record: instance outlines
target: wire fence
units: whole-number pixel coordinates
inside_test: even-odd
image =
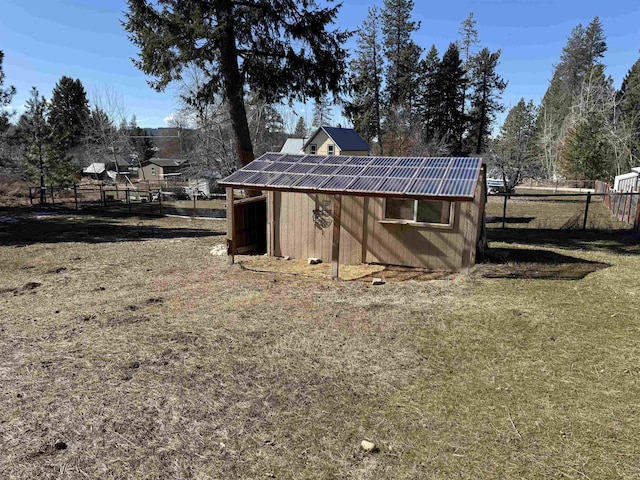
[[[29,200],[31,205],[38,205],[56,206],[78,211],[96,211],[116,213],[126,213],[150,215],[175,215],[205,218],[225,218],[226,214],[225,207],[226,202],[224,194],[205,195],[200,192],[194,192],[189,196],[182,187],[168,188],[133,188],[116,184],[112,185],[97,184],[87,185],[74,184],[63,186],[29,187]]]
[[[633,228],[637,231],[640,225],[639,208],[640,193],[626,193],[594,192],[553,193],[549,192],[529,193],[500,193],[490,194],[486,209],[488,228],[509,228],[551,230],[613,230]]]

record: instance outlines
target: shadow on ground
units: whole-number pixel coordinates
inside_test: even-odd
[[[9,245],[21,246],[38,243],[78,242],[97,243],[131,241],[140,241],[150,239],[163,239],[193,237],[207,237],[223,235],[224,232],[214,230],[213,223],[211,229],[171,227],[154,224],[154,217],[139,218],[135,215],[111,214],[101,214],[97,217],[78,212],[53,209],[42,210],[25,207],[0,208],[0,245],[11,246]]]
[[[508,248],[488,248],[483,263],[476,266],[474,271],[475,275],[488,278],[527,279],[570,280],[579,280],[594,272],[612,266],[608,263],[595,262],[546,250],[536,249]]]
[[[489,241],[537,246],[589,251],[604,251],[619,254],[640,254],[640,233],[630,229],[618,230],[597,230],[565,229],[561,230],[549,229],[513,229],[487,228],[487,236]]]

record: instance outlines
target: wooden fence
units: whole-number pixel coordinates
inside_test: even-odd
[[[596,193],[601,195],[604,203],[618,220],[633,225],[634,230],[640,230],[640,190],[636,192],[627,192],[623,193],[612,191],[610,184],[600,181],[596,181],[595,187]]]

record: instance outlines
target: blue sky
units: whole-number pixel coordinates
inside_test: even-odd
[[[124,107],[126,116],[136,115],[139,125],[150,127],[165,126],[165,119],[179,106],[172,89],[159,94],[149,87],[145,75],[134,67],[130,59],[138,53],[120,25],[126,7],[123,0],[3,0],[0,18],[0,50],[4,51],[5,84],[13,85],[19,90],[12,104],[19,113],[33,85],[48,98],[56,82],[64,75],[81,79],[90,98],[97,92],[104,96],[115,96]],[[579,2],[563,0],[451,0],[437,2],[415,1],[414,18],[422,23],[420,29],[414,36],[416,43],[427,50],[434,43],[442,55],[450,42],[457,39],[460,23],[473,11],[482,45],[492,50],[502,49],[499,71],[509,83],[502,100],[508,109],[522,97],[538,102],[546,89],[552,70],[573,27],[580,23],[586,26],[597,14],[601,19],[607,36],[608,50],[604,60],[617,88],[628,70],[640,56],[640,2],[616,0],[583,0]],[[370,1],[345,0],[336,25],[345,29],[356,29],[366,16]],[[308,117],[313,106],[308,105],[306,113],[300,105],[297,112]]]

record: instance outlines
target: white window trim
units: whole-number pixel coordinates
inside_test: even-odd
[[[314,155],[317,154],[317,144],[310,144],[310,154]]]
[[[327,147],[327,154],[330,155],[335,155],[335,146],[332,144],[328,144]]]
[[[418,227],[424,227],[444,229],[453,229],[454,225],[454,218],[456,202],[446,200],[430,200],[432,201],[440,201],[444,202],[448,201],[450,204],[449,223],[442,223],[420,222],[416,221],[417,211],[417,204],[418,200],[414,198],[413,220],[391,219],[386,218],[387,198],[383,198],[383,219],[378,221],[380,224],[385,224],[408,225]],[[400,197],[392,197],[395,198],[402,198]],[[431,201],[429,200],[423,200],[426,201]]]

